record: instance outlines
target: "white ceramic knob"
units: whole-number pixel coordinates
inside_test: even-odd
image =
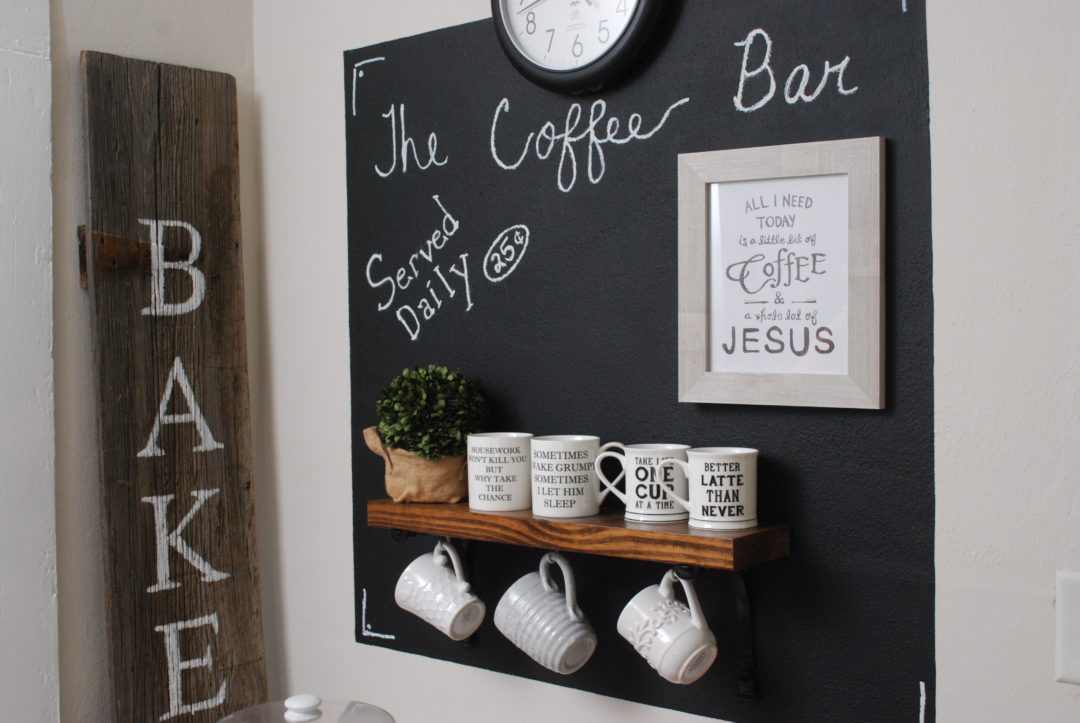
[[[318,719],[321,715],[319,708],[322,702],[317,695],[303,693],[291,696],[284,701],[286,712],[283,718],[291,723],[299,723]]]

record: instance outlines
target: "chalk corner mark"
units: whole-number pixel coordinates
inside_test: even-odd
[[[379,56],[366,59],[353,64],[352,91],[351,97],[352,103],[352,116],[355,117],[357,113],[356,105],[357,89],[357,79],[364,77],[364,72],[361,68],[366,65],[377,62],[385,61],[387,59],[383,56]]]
[[[926,685],[924,681],[919,681],[919,723],[925,723],[926,703],[927,702]]]
[[[397,635],[376,632],[372,629],[372,625],[367,622],[367,589],[363,587],[362,592],[361,629],[361,635],[364,637],[373,637],[381,639],[395,640]]]

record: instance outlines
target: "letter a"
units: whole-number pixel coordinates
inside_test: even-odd
[[[143,219],[138,219],[139,223],[150,226],[151,271],[152,276],[151,293],[151,305],[142,309],[142,315],[163,316],[176,316],[194,311],[202,302],[206,293],[206,283],[204,274],[193,265],[201,253],[202,240],[199,233],[192,225],[182,221]],[[165,227],[177,227],[185,229],[191,238],[191,249],[187,261],[166,261],[163,240]],[[165,301],[165,269],[175,269],[185,271],[192,279],[192,292],[188,299],[181,303],[170,303]]]
[[[164,452],[157,444],[162,424],[194,423],[201,443],[192,449],[196,452],[203,452],[224,448],[223,444],[215,440],[199,407],[179,356],[175,360],[167,380],[156,418],[147,444],[136,456],[141,457],[164,456]],[[189,411],[183,414],[169,414],[167,410],[173,393],[174,383],[178,383],[187,403]]]
[[[207,500],[219,493],[219,489],[194,490],[191,495],[196,498],[196,502],[172,532],[168,531],[167,510],[175,495],[165,495],[142,497],[141,501],[153,505],[155,522],[157,583],[147,588],[148,594],[180,587],[180,583],[171,579],[169,560],[169,547],[173,548],[190,564],[202,573],[202,581],[209,583],[229,578],[230,574],[215,569],[188,545],[181,535],[184,530]]]
[[[184,671],[196,668],[205,668],[212,672],[214,665],[210,644],[201,658],[184,659],[181,652],[180,635],[182,631],[201,627],[210,626],[216,635],[219,630],[217,613],[213,614],[190,620],[156,626],[155,631],[163,633],[168,667],[169,710],[158,719],[165,720],[184,714],[190,714],[220,706],[225,700],[228,680],[223,680],[216,695],[212,698],[192,703],[183,703],[182,675]]]

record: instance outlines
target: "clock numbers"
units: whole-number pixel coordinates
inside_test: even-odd
[[[568,2],[564,0],[500,0],[503,8],[502,21],[510,39],[521,56],[541,69],[558,72],[579,70],[597,61],[617,47],[630,26],[643,0],[591,0],[587,2]]]

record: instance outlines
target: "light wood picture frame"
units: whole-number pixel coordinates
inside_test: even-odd
[[[684,402],[880,409],[884,407],[883,229],[884,217],[884,140],[879,137],[862,138],[683,154],[678,156],[679,216],[678,401]]]

